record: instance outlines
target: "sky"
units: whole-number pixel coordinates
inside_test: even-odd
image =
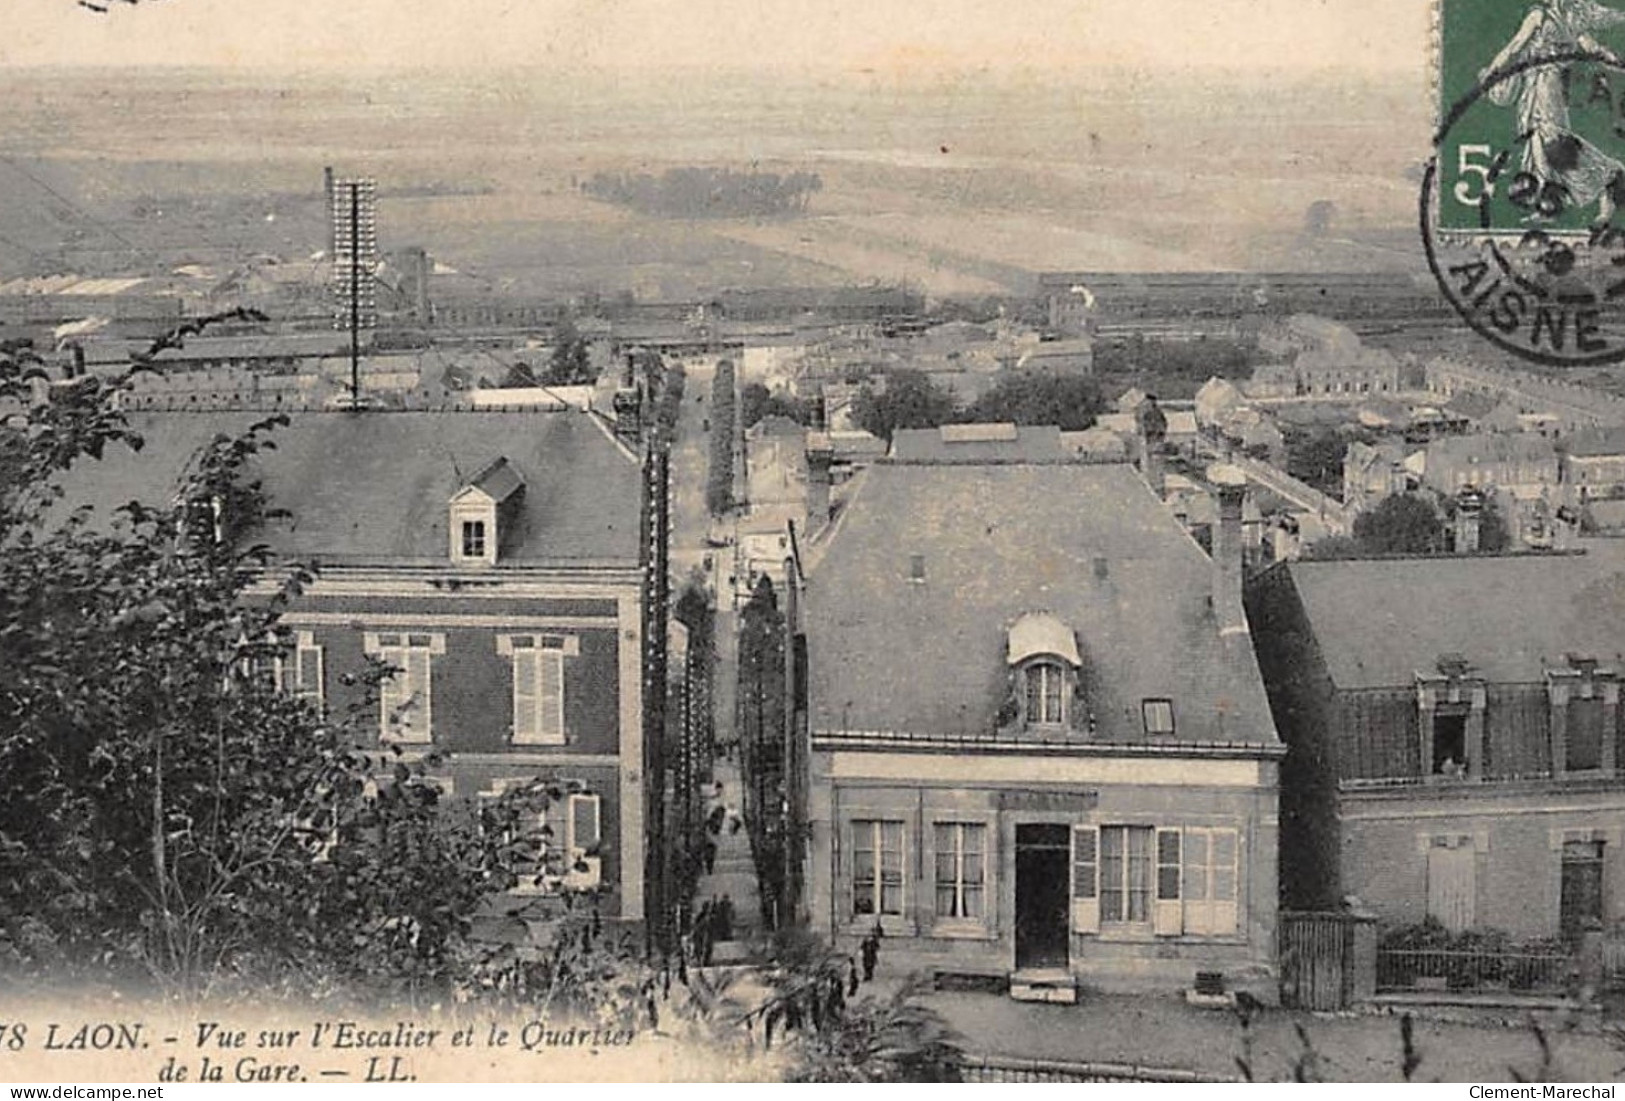
[[[1430,0],[143,0],[136,6],[112,0],[107,15],[93,13],[72,0],[0,0],[8,10],[0,46],[0,66],[103,65],[233,66],[326,69],[344,66],[448,68],[527,65],[629,70],[700,65],[759,70],[872,70],[880,75],[908,76],[951,67],[1056,71],[1118,66],[1176,69],[1334,70],[1383,76],[1426,69]]]

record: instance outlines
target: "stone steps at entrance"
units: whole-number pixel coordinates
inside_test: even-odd
[[[1009,992],[1012,999],[1020,1001],[1044,1002],[1058,1004],[1076,1004],[1078,997],[1076,981],[1069,971],[1057,970],[1030,970],[1018,971],[1011,974]]]

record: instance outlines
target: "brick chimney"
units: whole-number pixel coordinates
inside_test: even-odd
[[[1247,634],[1247,625],[1243,604],[1242,581],[1243,539],[1243,513],[1247,490],[1245,477],[1238,468],[1226,465],[1216,465],[1208,470],[1208,477],[1215,490],[1218,508],[1218,521],[1212,537],[1212,604],[1220,635]]]
[[[1457,497],[1453,531],[1454,537],[1454,549],[1457,554],[1473,554],[1478,552],[1480,545],[1480,520],[1484,501],[1482,493],[1475,489],[1465,487]]]

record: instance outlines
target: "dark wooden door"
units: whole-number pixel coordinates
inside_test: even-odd
[[[1070,833],[1067,825],[1034,824],[1016,826],[1015,943],[1015,961],[1018,969],[1065,969],[1069,963],[1068,907],[1069,903]]]

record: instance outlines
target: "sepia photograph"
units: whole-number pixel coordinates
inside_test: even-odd
[[[688,0],[5,0],[0,71],[0,1077],[15,1097],[162,1099],[170,1086],[509,1083],[1108,1083],[1233,1093],[1254,1083],[1390,1082],[1466,1098],[1613,1098],[1625,1057],[1625,0]]]

